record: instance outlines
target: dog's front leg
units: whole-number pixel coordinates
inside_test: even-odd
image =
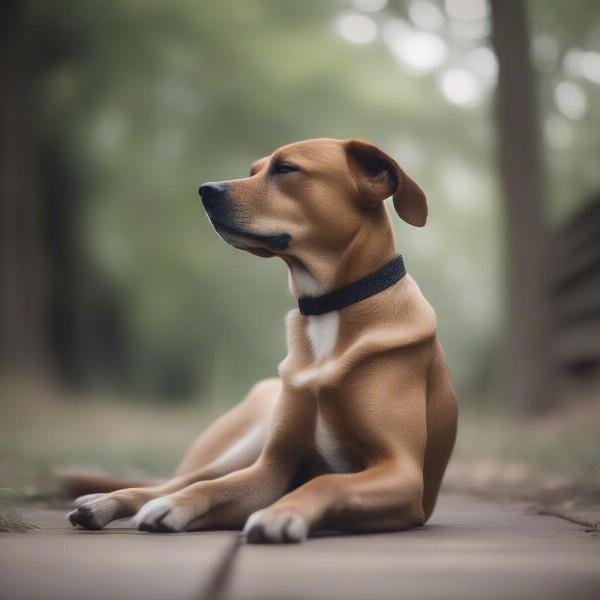
[[[420,466],[411,460],[386,460],[358,473],[342,474],[328,474],[317,477],[283,497],[271,506],[255,513],[248,519],[244,531],[249,542],[302,542],[310,531],[318,529],[333,529],[355,532],[368,532],[400,530],[424,523],[424,515],[422,506],[423,482]]]
[[[257,505],[252,510],[272,502],[284,493],[294,471],[294,465],[267,459],[261,459],[250,467],[236,471],[226,476],[217,475],[210,465],[188,475],[177,477],[159,486],[148,488],[132,488],[120,490],[106,494],[93,494],[81,497],[76,500],[77,508],[68,516],[72,524],[88,529],[100,529],[113,520],[136,515],[136,521],[142,529],[153,529],[153,522],[162,517],[166,517],[167,507],[171,506],[175,509],[171,518],[179,522],[186,521],[185,526],[191,523],[184,515],[202,515],[205,510],[222,508],[229,503],[220,500],[241,496],[241,509],[246,501],[261,503],[261,490],[265,495],[265,503]],[[226,525],[234,518],[234,511],[225,511],[224,520]],[[248,499],[241,493],[246,487],[250,490]],[[256,489],[258,494],[255,499],[253,492]],[[178,527],[173,527],[173,531],[180,531]],[[273,494],[266,494],[269,490]],[[160,528],[167,530],[167,526]]]
[[[312,428],[314,427],[315,411],[314,401],[296,389],[289,390],[284,386],[282,396],[275,409],[271,425],[271,431],[260,458],[251,466],[210,481],[200,481],[175,492],[152,500],[143,506],[135,517],[135,522],[141,530],[174,532],[188,530],[231,528],[240,528],[251,513],[270,504],[282,496],[289,489],[301,463],[309,452]]]
[[[133,520],[141,531],[176,532],[206,529],[240,528],[250,513],[269,504],[284,494],[293,475],[293,471],[280,464],[261,458],[252,466],[211,481],[203,481],[190,485],[179,491],[152,500],[143,506]]]
[[[223,476],[228,473],[252,464],[256,459],[247,452],[249,446],[260,443],[261,439],[255,440],[249,438],[258,436],[252,431],[246,438],[242,440],[243,444],[234,444],[230,450],[210,463],[186,474],[175,477],[170,480],[159,485],[143,488],[126,488],[104,494],[91,494],[77,498],[75,502],[77,508],[69,514],[69,519],[73,525],[89,529],[100,529],[115,519],[134,516],[146,503],[152,500],[181,490],[199,481],[213,480]],[[262,436],[263,432],[259,430],[257,435]]]
[[[345,397],[342,404],[336,402],[335,396],[323,400],[322,409],[335,416],[343,411],[347,423],[361,424],[361,434],[356,440],[356,450],[364,450],[364,463],[369,467],[357,472],[324,474],[313,479],[281,498],[273,505],[251,516],[244,529],[249,542],[300,542],[312,531],[319,529],[335,529],[354,532],[368,532],[401,530],[426,522],[423,508],[424,486],[423,469],[427,434],[424,386],[424,361],[417,351],[403,352],[401,357],[390,356],[387,361],[368,361],[345,376],[345,389],[353,392]]]

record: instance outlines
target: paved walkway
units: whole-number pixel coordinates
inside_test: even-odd
[[[435,514],[428,527],[401,533],[355,536],[322,536],[297,546],[249,546],[238,543],[239,537],[230,531],[171,535],[138,533],[126,521],[101,532],[73,531],[67,524],[64,511],[31,509],[26,516],[43,529],[27,534],[0,534],[0,599],[29,600],[109,599],[118,598],[269,600],[305,599],[422,599],[459,600],[556,599],[583,600],[600,598],[600,537],[584,532],[582,528],[554,517],[526,514],[522,506],[504,505],[448,493],[442,496]]]

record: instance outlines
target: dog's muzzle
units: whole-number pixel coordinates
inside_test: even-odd
[[[286,249],[289,245],[292,236],[286,233],[259,233],[248,229],[239,223],[240,219],[244,220],[239,210],[234,207],[231,201],[227,187],[227,183],[209,182],[201,185],[198,190],[207,214],[217,233],[228,243],[241,249],[249,249],[253,247],[256,251],[256,246],[265,247],[273,251],[280,251]],[[243,239],[244,244],[240,243]]]

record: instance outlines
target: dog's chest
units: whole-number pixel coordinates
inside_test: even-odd
[[[339,327],[339,313],[334,311],[323,315],[307,317],[306,333],[309,340],[313,358],[317,363],[327,359],[332,354],[336,344]]]
[[[315,427],[315,449],[330,471],[338,473],[345,473],[354,471],[351,460],[341,445],[334,429],[328,425],[324,418],[318,412]]]
[[[296,386],[304,386],[326,372],[331,365],[328,360],[335,350],[339,327],[339,312],[332,312],[324,315],[306,317],[302,326],[303,334],[308,340],[308,353],[301,362],[302,368],[296,371],[292,379],[292,384]]]
[[[310,343],[313,360],[318,363],[326,361],[334,351],[337,340],[339,328],[339,313],[336,311],[322,315],[308,317],[305,331]],[[352,466],[344,452],[335,431],[318,411],[315,426],[315,449],[329,469],[334,472],[352,472]]]

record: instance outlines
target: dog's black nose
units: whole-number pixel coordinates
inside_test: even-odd
[[[225,186],[221,183],[209,182],[201,185],[198,190],[204,205],[207,210],[215,207],[219,200],[223,198],[226,190]]]

